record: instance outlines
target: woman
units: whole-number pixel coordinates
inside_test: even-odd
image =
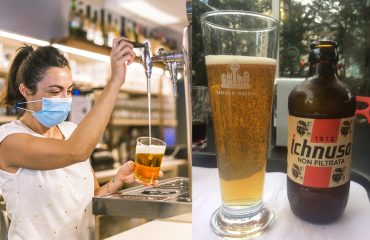
[[[88,158],[94,149],[106,127],[120,89],[125,80],[126,66],[132,63],[135,56],[132,45],[123,38],[119,38],[114,41],[111,53],[111,77],[98,99],[89,113],[78,126],[70,122],[65,121],[71,106],[71,94],[73,87],[71,72],[67,61],[61,52],[50,46],[40,47],[35,50],[28,46],[20,48],[11,65],[6,92],[2,96],[2,103],[17,107],[21,112],[20,117],[13,122],[0,126],[0,185],[6,204],[8,215],[11,221],[8,235],[10,239],[31,239],[35,240],[56,239],[94,239],[94,222],[91,203],[93,196],[105,194],[119,190],[124,183],[130,183],[134,181],[133,173],[134,165],[132,160],[122,166],[115,177],[105,185],[100,188],[90,165]]]

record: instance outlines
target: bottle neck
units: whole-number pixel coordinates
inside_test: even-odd
[[[337,68],[336,64],[335,64],[331,62],[322,61],[314,64],[310,64],[309,70],[309,74],[310,76],[323,77],[331,79],[335,79]]]

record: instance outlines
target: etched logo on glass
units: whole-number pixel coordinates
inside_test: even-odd
[[[251,88],[250,81],[250,75],[248,71],[245,71],[240,74],[238,71],[240,67],[240,65],[235,63],[229,65],[230,67],[231,72],[223,73],[221,75],[221,87],[223,88],[238,89],[247,89],[247,90]]]

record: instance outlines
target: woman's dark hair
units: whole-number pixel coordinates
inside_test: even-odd
[[[0,105],[12,106],[19,102],[27,101],[20,92],[18,87],[22,82],[31,92],[31,94],[35,94],[37,90],[37,83],[43,78],[46,71],[52,67],[69,67],[68,61],[59,50],[51,46],[45,46],[39,47],[35,50],[30,46],[26,45],[17,50],[17,54],[14,58],[10,68],[5,88],[0,97]]]

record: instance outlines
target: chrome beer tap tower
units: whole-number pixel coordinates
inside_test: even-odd
[[[192,4],[191,0],[187,0],[186,5],[186,9],[189,25],[183,30],[183,43],[181,51],[168,51],[164,49],[160,49],[156,55],[152,56],[149,42],[145,42],[142,59],[147,79],[147,89],[150,90],[150,79],[153,63],[161,62],[165,64],[166,68],[169,72],[173,86],[173,93],[176,98],[177,94],[177,84],[179,71],[183,71],[185,95],[186,122],[187,140],[188,168],[188,175],[191,184],[192,168],[192,120],[191,97],[191,71],[192,67],[191,63],[192,49]],[[190,199],[191,197],[191,190],[190,192]]]
[[[140,186],[123,190],[115,193],[93,198],[93,213],[97,215],[107,215],[122,216],[140,218],[148,218],[153,219],[170,217],[191,212],[191,197],[192,153],[191,145],[192,135],[191,92],[191,68],[192,44],[191,40],[192,36],[192,5],[191,0],[187,0],[186,4],[186,8],[189,25],[184,29],[183,36],[183,45],[181,50],[172,51],[168,51],[161,49],[153,56],[151,51],[149,42],[141,43],[132,43],[135,48],[143,48],[141,59],[147,80],[147,90],[150,94],[150,79],[154,63],[161,63],[165,64],[165,69],[169,71],[173,87],[173,91],[175,98],[177,95],[177,85],[181,70],[184,80],[186,119],[188,167],[188,174],[189,178],[179,177],[160,181],[158,188]]]
[[[152,71],[153,64],[158,62],[166,65],[165,70],[169,70],[171,80],[173,84],[173,93],[176,98],[177,94],[177,88],[178,74],[180,70],[184,70],[184,60],[185,62],[184,55],[185,55],[183,51],[168,51],[164,48],[160,48],[156,54],[152,56],[149,42],[145,42],[143,45],[144,50],[142,56],[142,62],[144,67],[147,80],[148,84],[148,92],[149,90],[149,84]]]

